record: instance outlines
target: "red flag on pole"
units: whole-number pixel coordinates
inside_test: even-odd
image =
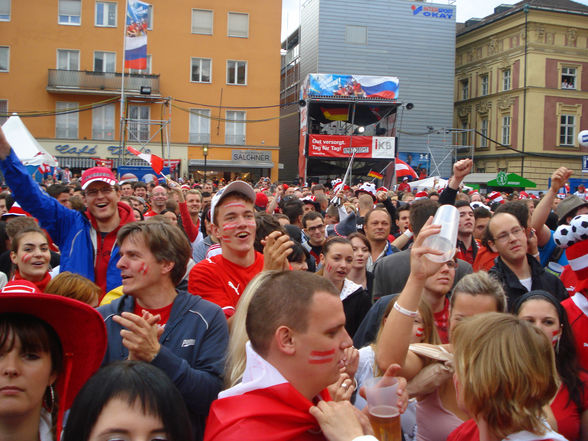
[[[149,163],[152,168],[157,174],[161,174],[163,167],[163,159],[153,154],[141,152],[127,145],[127,150],[131,153],[135,155]]]
[[[416,179],[418,179],[418,175],[416,173],[409,164],[408,164],[400,159],[396,158],[395,163],[396,175],[400,177],[407,176],[411,176]]]

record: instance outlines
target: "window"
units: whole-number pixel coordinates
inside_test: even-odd
[[[96,4],[95,25],[102,27],[116,27],[117,3],[113,2],[97,1]]]
[[[148,142],[150,135],[150,127],[149,123],[150,117],[150,109],[148,106],[134,105],[130,105],[128,113],[128,137],[129,141],[134,142],[138,141],[143,142]]]
[[[0,46],[0,72],[9,72],[9,65],[10,51],[9,47],[5,46]]]
[[[8,112],[8,101],[6,100],[0,100],[0,114],[7,114]],[[2,125],[6,122],[7,118],[6,116],[0,116],[0,125]]]
[[[56,138],[75,139],[78,137],[78,114],[77,110],[79,107],[79,103],[69,102],[56,102],[56,112],[64,112],[71,111],[68,113],[58,113],[56,116]]]
[[[225,144],[236,145],[244,145],[246,136],[245,131],[245,124],[246,112],[242,111],[227,111],[226,113],[225,140]]]
[[[0,0],[0,21],[10,21],[11,17],[11,0]]]
[[[58,24],[75,25],[81,25],[81,0],[59,0],[58,11]]]
[[[196,9],[192,9],[192,18],[191,33],[197,34],[212,35],[213,31],[213,11],[209,10]]]
[[[116,53],[110,52],[96,51],[94,54],[94,72],[115,72],[116,60]]]
[[[80,55],[80,50],[57,49],[57,69],[62,70],[79,70],[80,64],[79,65]]]
[[[211,59],[199,58],[191,58],[191,81],[194,82],[211,83]]]
[[[110,140],[114,140],[115,130],[115,104],[109,104],[104,106],[99,107],[92,109],[92,139]]]
[[[367,43],[367,27],[363,26],[345,25],[345,39],[346,43],[366,45]]]
[[[565,114],[560,116],[560,145],[565,146],[574,146],[575,130],[575,115],[569,115]]]
[[[236,37],[247,38],[249,31],[249,14],[245,13],[228,12],[228,37]]]
[[[481,121],[480,128],[480,133],[485,136],[488,136],[488,119],[484,117]],[[488,140],[482,136],[480,138],[480,147],[484,148],[488,147]]]
[[[562,67],[562,72],[561,79],[562,83],[561,88],[564,89],[576,89],[576,68],[566,67]]]
[[[502,119],[502,132],[501,143],[505,145],[510,145],[510,133],[511,117],[509,116],[503,116]]]
[[[210,119],[211,111],[208,109],[191,109],[190,117],[189,136],[189,142],[194,144],[209,143],[210,141]]]
[[[246,85],[247,67],[247,61],[239,61],[227,60],[227,84],[240,85]]]
[[[510,69],[506,69],[502,71],[502,91],[506,91],[511,89],[511,71]]]
[[[485,96],[489,94],[489,79],[487,74],[481,76],[481,96]]]
[[[461,87],[461,92],[462,98],[463,100],[467,100],[469,97],[469,80],[467,79],[460,81]]]
[[[466,146],[469,144],[468,139],[468,134],[469,134],[468,130],[468,126],[467,122],[462,122],[461,127],[462,130],[460,134],[460,143],[462,146]]]
[[[147,67],[144,69],[129,69],[129,73],[132,74],[147,75],[151,74],[152,70],[152,63],[151,65],[152,59],[152,55],[147,55]]]

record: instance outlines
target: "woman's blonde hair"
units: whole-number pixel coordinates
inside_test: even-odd
[[[512,433],[524,430],[540,435],[545,433],[546,427],[543,422],[543,406],[549,403],[559,388],[553,350],[550,343],[542,331],[528,323],[508,314],[491,312],[465,319],[456,326],[452,340],[455,352],[455,367],[459,385],[458,392],[468,412],[474,417],[484,419],[495,436],[501,439]]]
[[[100,287],[88,279],[78,274],[65,271],[59,274],[50,281],[45,290],[46,293],[50,294],[54,294],[75,299],[81,301],[94,307],[97,305],[102,295],[102,292]]]
[[[246,330],[246,320],[248,308],[252,298],[257,291],[259,287],[274,271],[263,271],[250,281],[240,298],[236,308],[236,311],[231,320],[230,337],[227,352],[225,371],[225,386],[228,388],[238,384],[241,380],[245,369],[246,361],[246,352],[245,345],[249,339]]]

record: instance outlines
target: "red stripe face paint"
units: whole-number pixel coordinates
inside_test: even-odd
[[[148,271],[148,266],[144,263],[142,263],[140,268],[139,271],[142,275],[146,275]]]
[[[23,263],[27,263],[31,260],[32,256],[32,254],[24,254],[22,258]]]
[[[320,364],[329,363],[334,360],[335,349],[324,351],[311,351],[310,355],[308,360],[309,364]]]
[[[424,336],[424,328],[419,327],[418,329],[417,327],[416,333],[416,337],[420,338]]]
[[[232,203],[225,204],[224,207],[236,207],[245,208],[245,207],[244,203],[240,202],[230,202]]]
[[[559,340],[560,336],[560,332],[559,330],[556,330],[552,331],[552,339],[551,341],[553,346],[555,346]]]
[[[237,227],[237,223],[235,222],[228,222],[222,225],[222,229],[225,231],[229,231],[234,229]]]

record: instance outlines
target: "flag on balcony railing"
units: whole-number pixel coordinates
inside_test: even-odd
[[[149,23],[149,12],[150,4],[137,0],[127,0],[127,8],[125,32],[125,68],[140,69],[147,69],[147,30]]]

